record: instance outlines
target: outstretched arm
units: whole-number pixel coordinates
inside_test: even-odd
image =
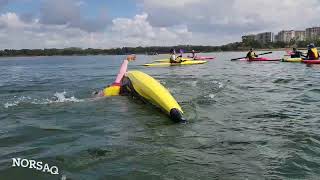
[[[137,58],[136,57],[135,55],[129,55],[123,62],[121,66],[118,74],[116,78],[116,79],[112,85],[108,87],[103,90],[103,96],[115,96],[119,95],[120,91],[121,85],[120,83],[127,70],[128,63],[129,61],[133,61]]]
[[[137,58],[136,57],[135,55],[129,55],[123,62],[121,66],[115,81],[113,84],[120,84],[121,81],[127,70],[127,68],[129,61],[133,61]]]

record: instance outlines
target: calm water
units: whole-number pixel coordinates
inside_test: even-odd
[[[243,56],[240,52],[208,54],[218,58],[204,65],[163,68],[145,68],[140,65],[162,56],[139,56],[137,61],[130,64],[129,69],[143,71],[153,76],[168,88],[184,109],[188,124],[175,124],[157,109],[141,103],[127,97],[117,97],[95,100],[91,99],[91,92],[112,83],[124,56],[53,57],[1,58],[0,63],[0,180],[25,179],[61,179],[62,175],[70,179],[171,179],[304,179],[317,179],[320,175],[320,66],[307,66],[303,64],[272,62],[231,62],[227,59]],[[11,159],[17,157],[37,160],[59,168],[59,175],[52,175],[32,169],[20,168],[13,168]],[[280,57],[283,53],[277,52],[273,57]]]

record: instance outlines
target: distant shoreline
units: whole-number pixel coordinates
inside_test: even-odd
[[[157,54],[160,55],[168,55],[171,48],[180,49],[188,49],[183,53],[186,54],[192,53],[190,49],[196,49],[200,53],[210,53],[233,52],[247,52],[249,49],[237,49],[209,51],[211,47],[212,48],[218,48],[213,46],[179,46],[175,47],[146,47],[128,48],[106,49],[81,49],[77,48],[59,49],[32,49],[10,50],[0,50],[0,58],[15,57],[39,57],[62,56],[98,56],[121,55],[126,55],[133,54],[151,56],[158,56],[156,55],[148,55],[146,50],[154,50],[148,52],[156,52],[155,49],[159,49],[162,51]],[[254,51],[286,51],[291,50],[291,48],[258,48]],[[306,48],[297,48],[300,50],[306,50]]]

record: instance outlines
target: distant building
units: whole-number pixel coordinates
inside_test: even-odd
[[[260,33],[255,36],[255,40],[259,42],[264,43],[274,42],[274,34],[271,32],[263,32],[265,33]]]
[[[306,34],[305,36],[306,32],[304,31],[297,31],[291,30],[287,30],[285,31],[280,31],[277,36],[277,40],[276,41],[289,43],[291,40],[302,41],[306,40]]]
[[[298,41],[305,41],[306,39],[306,31],[295,31],[295,40]]]
[[[252,41],[255,40],[255,36],[257,35],[251,35],[253,34],[249,35],[242,36],[242,42]]]
[[[311,40],[319,39],[320,37],[320,27],[314,27],[310,28],[307,28],[306,31],[306,39]]]
[[[298,30],[284,30],[280,31],[277,35],[273,35],[275,34],[271,32],[258,33],[260,34],[252,35],[254,34],[242,36],[242,42],[245,42],[249,40],[255,40],[261,43],[278,42],[282,42],[289,43],[294,40],[294,41],[298,41],[315,40],[320,39],[320,27],[314,27],[310,28],[307,28],[306,31]]]
[[[277,36],[277,41],[282,42],[290,42],[293,38],[294,40],[295,32],[292,30],[286,31],[282,30],[284,31],[280,31]]]
[[[280,41],[279,40],[279,35],[277,34],[275,35],[274,36],[274,42]]]

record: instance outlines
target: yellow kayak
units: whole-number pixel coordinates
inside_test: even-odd
[[[303,59],[301,58],[286,58],[282,59],[282,62],[302,62]]]
[[[182,116],[183,114],[182,108],[180,106],[174,98],[167,89],[163,86],[156,80],[150,76],[140,71],[128,71],[127,74],[125,78],[128,78],[130,83],[127,86],[126,90],[128,90],[132,93],[143,98],[145,100],[158,107],[168,115],[173,121],[178,122],[183,122],[185,121]]]
[[[187,65],[191,65],[202,64],[207,63],[207,61],[201,60],[192,60],[190,61],[184,61],[180,63],[170,63],[168,62],[158,63],[144,64],[144,66],[155,67],[168,66],[172,66]]]
[[[153,62],[165,62],[169,63],[170,61],[170,59],[159,59],[161,60],[156,60]],[[182,61],[189,61],[194,59],[186,58],[182,58]]]

